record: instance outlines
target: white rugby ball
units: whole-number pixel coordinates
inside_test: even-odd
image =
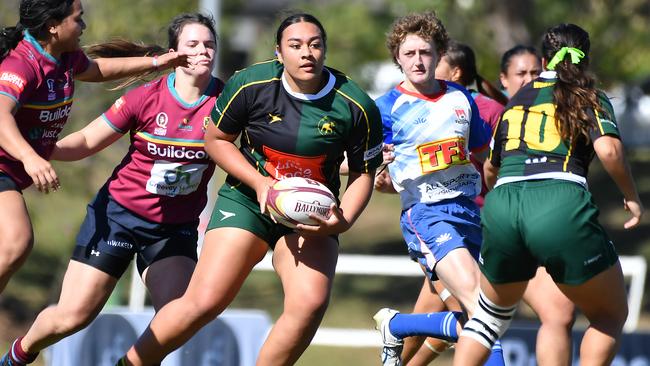
[[[272,217],[279,223],[291,228],[296,228],[297,224],[317,225],[317,222],[308,216],[314,214],[324,217],[329,218],[330,214],[330,207],[332,203],[336,203],[335,197],[327,187],[316,180],[300,177],[290,177],[278,181],[269,189],[266,202],[267,209]]]

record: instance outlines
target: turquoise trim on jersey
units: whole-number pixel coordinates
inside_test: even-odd
[[[140,131],[136,134],[148,141],[155,142],[160,142],[172,145],[195,146],[204,146],[204,140],[185,139],[165,137],[161,136],[153,135],[142,131]]]
[[[193,108],[199,105],[205,101],[209,96],[210,92],[215,88],[216,84],[216,78],[212,77],[209,84],[206,89],[198,100],[193,103],[188,103],[183,100],[178,94],[175,88],[175,71],[167,76],[167,86],[169,91],[172,95],[180,104],[186,108]]]
[[[122,134],[126,134],[124,133],[128,132],[121,129],[120,129],[111,122],[105,114],[104,112],[101,116],[102,119],[115,131]]]
[[[4,95],[9,97],[10,99],[14,100],[15,103],[19,106],[20,106],[20,104],[18,100],[19,99],[17,99],[13,96],[5,92],[1,92],[0,90],[0,95]]]
[[[23,35],[25,40],[34,46],[35,49],[45,57],[58,65],[59,61],[50,54],[44,50],[40,44],[38,42],[28,31],[29,30],[24,30]]]

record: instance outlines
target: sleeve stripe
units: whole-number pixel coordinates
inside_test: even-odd
[[[370,144],[370,125],[368,117],[366,112],[362,105],[355,100],[354,99],[338,89],[336,89],[336,92],[340,94],[349,100],[357,106],[358,106],[363,113],[367,128],[366,145],[366,151],[370,149],[369,142]],[[365,169],[364,173],[368,173],[369,169],[368,168],[368,160],[364,161]]]
[[[228,101],[223,111],[219,111],[220,115],[219,119],[215,122],[215,127],[219,127],[220,124],[222,119],[229,107],[233,101],[238,95],[242,90],[250,86],[266,83],[267,83],[280,80],[281,79],[276,77],[266,80],[257,81],[242,85],[233,95]]]
[[[11,99],[18,105],[20,104],[17,98],[10,94],[5,92],[0,91],[0,95],[4,95],[10,98]]]
[[[594,113],[596,117],[598,127],[602,136],[603,135],[605,134],[602,124],[601,119],[599,115],[598,111],[594,111]]]
[[[127,132],[123,130],[114,125],[108,118],[105,114],[105,113],[101,115],[102,119],[115,131],[119,133],[124,134]]]

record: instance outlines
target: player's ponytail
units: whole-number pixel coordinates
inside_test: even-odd
[[[589,112],[600,113],[605,113],[598,101],[598,91],[595,87],[595,80],[593,76],[588,70],[590,42],[588,33],[577,25],[571,24],[561,24],[548,29],[542,39],[542,54],[547,63],[546,68],[557,72],[557,80],[554,87],[553,98],[556,110],[555,114],[556,126],[563,140],[574,146],[580,138],[589,141],[589,132],[595,122]]]
[[[0,62],[7,56],[12,49],[14,49],[23,37],[23,28],[22,24],[18,23],[15,27],[7,27],[0,30]]]
[[[92,58],[136,57],[155,56],[163,54],[168,51],[162,47],[154,44],[147,45],[142,43],[137,43],[122,39],[115,39],[108,42],[92,45],[85,47],[85,53]],[[158,70],[152,69],[140,73],[122,80],[118,85],[110,90],[116,90],[125,88],[137,82],[145,82],[150,80],[158,74]]]
[[[445,52],[446,60],[451,67],[458,67],[461,72],[459,83],[465,86],[475,83],[478,92],[491,98],[503,105],[507,104],[507,98],[493,85],[482,77],[477,71],[475,54],[469,46],[452,40],[450,40]]]

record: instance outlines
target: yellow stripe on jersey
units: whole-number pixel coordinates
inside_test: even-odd
[[[362,111],[366,122],[367,128],[366,149],[364,150],[368,151],[370,148],[369,144],[370,142],[370,125],[368,117],[365,108],[359,103],[354,99],[338,89],[336,89],[336,92],[342,95],[349,100],[359,107],[361,111]],[[367,173],[369,171],[368,166],[368,160],[364,159],[365,169],[364,173]]]
[[[601,135],[603,135],[605,134],[604,129],[602,125],[602,122],[600,117],[598,111],[594,110],[594,113],[596,117],[598,127],[600,131]]]
[[[274,81],[278,81],[281,79],[276,77],[266,80],[257,81],[242,85],[233,95],[228,101],[228,102],[224,108],[223,111],[219,111],[220,115],[219,119],[215,122],[215,126],[218,128],[222,119],[232,102],[242,90],[250,86],[255,85],[272,82]]]
[[[555,84],[554,82],[546,82],[534,81],[533,84],[533,88],[538,89],[551,86]]]
[[[138,132],[135,134],[144,140],[149,142],[170,145],[174,146],[197,147],[204,147],[204,140],[199,140],[179,139],[159,137],[143,132]]]
[[[64,101],[54,104],[41,105],[31,104],[24,104],[23,107],[31,109],[42,110],[55,108],[70,104],[73,102],[73,98],[69,98],[71,99],[62,100]]]
[[[567,171],[567,167],[569,162],[572,151],[572,146],[569,146],[569,149],[568,149],[564,164],[563,165],[563,171],[565,172]]]

